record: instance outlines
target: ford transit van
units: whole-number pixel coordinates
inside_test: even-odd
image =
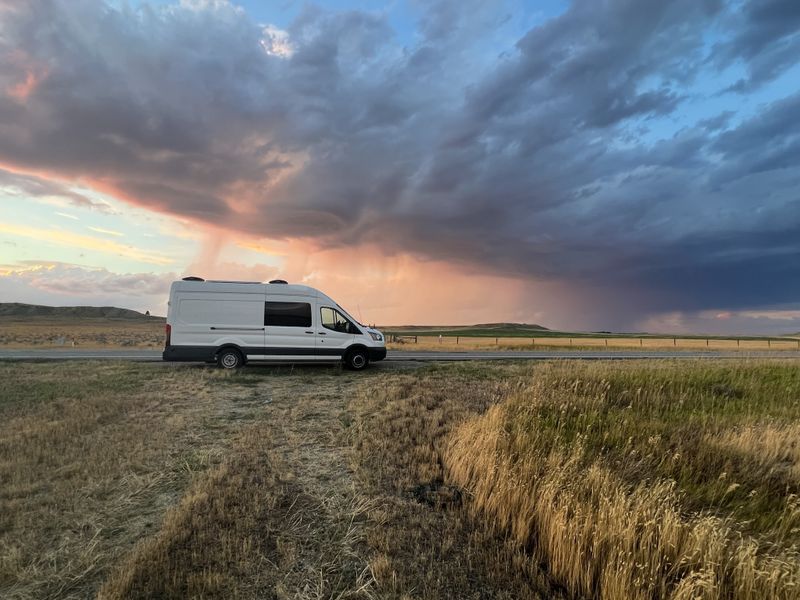
[[[343,362],[346,367],[355,370],[364,369],[370,362],[384,359],[386,355],[384,335],[379,331],[360,324],[332,299],[317,289],[302,285],[291,285],[280,279],[268,283],[206,280],[195,277],[188,277],[171,284],[167,315],[165,348],[163,354],[164,361],[197,361],[217,364],[226,369],[239,368],[249,361],[294,362]]]

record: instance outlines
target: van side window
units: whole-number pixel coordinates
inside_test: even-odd
[[[321,320],[322,326],[328,329],[344,333],[353,333],[353,327],[348,319],[338,311],[332,308],[326,307],[321,307]]]
[[[311,327],[311,305],[308,303],[294,302],[265,302],[264,326],[297,327]]]

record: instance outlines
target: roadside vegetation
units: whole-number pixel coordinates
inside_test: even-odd
[[[463,425],[451,438],[443,459],[451,482],[464,488],[470,512],[478,519],[487,519],[532,552],[532,560],[546,563],[553,578],[573,594],[595,598],[800,598],[800,481],[798,477],[797,426],[800,415],[800,372],[795,364],[631,364],[607,365],[547,365],[486,414]]]
[[[726,362],[546,363],[523,362],[378,366],[358,375],[333,367],[253,367],[234,374],[210,368],[116,363],[0,363],[0,598],[44,598],[423,598],[800,598],[800,488],[800,377],[795,360]]]

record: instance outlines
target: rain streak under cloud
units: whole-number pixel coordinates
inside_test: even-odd
[[[266,278],[280,272],[359,302],[374,322],[536,321],[556,327],[728,331],[800,331],[800,4],[793,0],[701,1],[616,0],[531,3],[440,2],[343,7],[291,2],[267,15],[261,3],[211,2],[0,1],[0,187],[3,207],[1,301],[15,293],[70,304],[69,278],[88,288],[95,279],[109,302],[132,280],[134,292],[156,302],[169,278],[198,268],[205,274]],[[124,228],[131,211],[147,215],[195,240],[176,253],[169,234],[136,238]],[[34,254],[35,239],[55,227],[62,246],[89,238],[82,260]]]

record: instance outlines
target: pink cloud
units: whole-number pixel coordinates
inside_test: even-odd
[[[91,268],[67,263],[42,261],[25,261],[16,265],[4,267],[0,272],[0,278],[4,281],[16,280],[40,291],[69,296],[80,296],[88,294],[115,294],[131,296],[162,295],[168,293],[169,285],[176,277],[174,273],[160,274],[146,272],[138,273],[115,273],[103,268]]]
[[[17,83],[9,87],[7,90],[8,95],[19,102],[24,102],[33,92],[40,82],[43,76],[32,71],[28,71],[25,76],[24,80]]]

